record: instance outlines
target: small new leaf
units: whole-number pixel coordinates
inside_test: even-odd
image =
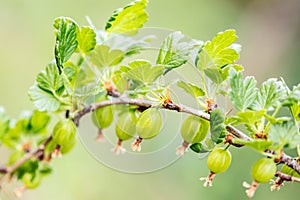
[[[178,81],[177,84],[177,86],[183,89],[188,93],[194,97],[197,98],[201,96],[204,96],[205,94],[205,93],[202,89],[195,85],[191,83],[187,83],[183,81]]]
[[[224,122],[225,121],[225,117],[224,113],[221,112],[220,109],[214,109],[210,114],[210,125],[211,139],[216,143],[220,143],[223,137],[224,139],[226,131],[226,130]]]
[[[126,73],[126,76],[130,79],[136,81],[140,83],[147,84],[154,82],[157,78],[163,74],[164,67],[162,66],[152,66],[150,62],[146,60],[138,59],[140,60],[135,60],[129,63],[130,70]]]
[[[147,0],[138,0],[127,5],[123,8],[117,9],[110,18],[106,24],[105,29],[107,33],[111,32],[120,34],[131,35],[136,34],[138,29],[142,27],[144,23],[148,21],[148,15],[145,9],[147,5]]]
[[[39,73],[36,80],[38,85],[40,88],[51,93],[54,93],[62,90],[64,86],[64,82],[63,77],[59,75],[59,72],[55,64],[53,63],[51,63],[47,65],[45,71],[43,71]]]
[[[266,112],[265,110],[256,111],[248,110],[246,111],[237,112],[235,116],[230,117],[226,119],[226,123],[230,123],[232,125],[244,124],[249,125],[254,125],[262,120],[260,119],[265,116]]]
[[[56,30],[56,38],[55,51],[55,55],[56,63],[60,73],[61,73],[63,68],[63,64],[67,61],[76,50],[78,45],[77,38],[78,31],[78,27],[76,23],[71,19],[66,17],[58,17],[60,18],[56,18],[53,25]]]
[[[161,64],[163,65],[168,69],[176,68],[186,63],[189,58],[189,54],[192,47],[189,43],[183,41],[184,37],[184,35],[180,32],[173,32],[165,39],[160,48],[158,57],[156,62],[157,64]]]
[[[204,70],[205,68],[216,67],[222,67],[228,64],[231,64],[240,57],[237,51],[229,45],[232,45],[234,41],[238,38],[236,34],[235,30],[226,30],[228,31],[221,32],[216,35],[211,41],[206,42],[200,50],[196,60],[196,65],[200,70]]]
[[[251,77],[247,76],[243,81],[242,73],[240,72],[237,73],[233,71],[229,79],[230,87],[231,87],[229,91],[229,96],[237,110],[242,111],[244,111],[251,106],[256,98],[257,94],[257,90],[256,86],[257,82],[254,77]]]
[[[271,149],[272,145],[273,145],[273,141],[271,141],[259,139],[252,141],[248,141],[236,138],[234,140],[233,138],[233,143],[244,145],[253,149],[261,153],[264,153],[266,149]]]
[[[77,38],[78,42],[78,46],[81,51],[86,54],[87,54],[95,48],[96,42],[96,34],[92,28],[88,27],[81,27]]]
[[[219,84],[226,79],[224,77],[222,68],[230,64],[232,64],[239,58],[239,54],[236,49],[236,45],[232,45],[234,41],[238,38],[236,34],[235,30],[226,30],[226,31],[218,33],[211,41],[207,41],[202,47],[197,55],[195,63],[197,67],[201,70],[205,72],[205,73],[214,83]]]
[[[89,54],[90,61],[100,69],[107,66],[112,66],[118,64],[124,57],[124,52],[120,50],[111,50],[109,46],[103,45],[96,45],[95,49]]]

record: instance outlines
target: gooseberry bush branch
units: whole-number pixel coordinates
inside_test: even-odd
[[[218,33],[209,41],[188,38],[180,32],[174,31],[165,38],[157,52],[156,60],[148,60],[143,53],[158,36],[149,35],[140,37],[138,33],[149,18],[146,10],[147,0],[137,0],[115,11],[106,24],[104,30],[97,29],[88,18],[89,26],[79,26],[73,19],[66,17],[58,17],[54,22],[56,40],[54,48],[54,58],[36,78],[35,84],[27,92],[36,109],[22,112],[18,119],[12,119],[6,115],[4,108],[0,108],[0,145],[9,148],[12,152],[6,164],[0,165],[0,189],[4,181],[15,178],[25,185],[15,191],[18,196],[26,189],[32,189],[39,186],[43,178],[52,172],[51,160],[69,152],[76,145],[76,131],[82,117],[90,113],[93,123],[98,129],[96,140],[103,140],[103,131],[114,125],[118,140],[114,152],[118,154],[126,152],[122,143],[133,139],[131,147],[133,151],[142,151],[142,141],[156,137],[162,130],[162,109],[178,112],[187,115],[181,124],[182,145],[178,147],[176,154],[182,157],[188,148],[198,154],[209,153],[207,164],[210,171],[208,177],[199,179],[205,181],[204,186],[212,186],[215,175],[226,171],[231,162],[230,147],[245,148],[258,152],[262,157],[252,167],[252,176],[254,180],[252,184],[244,183],[247,195],[252,198],[259,183],[263,183],[273,181],[272,190],[281,188],[284,181],[299,182],[300,172],[300,136],[299,131],[300,109],[300,84],[291,88],[287,86],[283,79],[270,78],[258,86],[254,76],[243,77],[243,66],[237,63],[241,46],[235,43],[237,39],[236,31],[231,29]],[[193,82],[181,79],[168,81],[168,76],[177,73],[177,69],[186,68],[191,64],[200,76],[198,81]],[[190,96],[198,104],[196,108],[177,102],[172,94],[176,89],[180,89]],[[230,101],[234,109],[231,113],[219,103],[225,98]],[[286,154],[287,150],[296,152],[296,157]]]

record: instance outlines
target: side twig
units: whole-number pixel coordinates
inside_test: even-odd
[[[5,177],[5,175],[9,174],[13,172],[28,160],[31,158],[36,157],[38,157],[44,153],[44,150],[49,143],[52,139],[52,136],[49,136],[39,147],[39,148],[34,151],[30,152],[26,154],[19,160],[11,166],[4,168],[2,168],[1,173],[3,174],[0,178],[0,185],[1,187],[1,183]]]

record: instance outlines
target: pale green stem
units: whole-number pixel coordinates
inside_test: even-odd
[[[262,117],[258,128],[258,131],[262,133],[263,131],[264,133],[265,123],[265,117]]]
[[[63,99],[58,95],[57,94],[55,91],[52,91],[53,94],[56,99],[57,99],[63,104],[70,106],[72,106],[72,103],[64,100],[65,99]]]
[[[280,110],[282,106],[280,104],[276,109],[272,115],[272,119],[273,117],[274,119]],[[271,123],[269,120],[267,124],[265,127],[265,132],[268,133]]]
[[[208,98],[208,94],[205,82],[205,75],[203,70],[202,72],[202,76],[201,77],[202,81],[201,85],[202,83],[202,87],[205,93],[206,98]]]
[[[215,101],[217,98],[217,93],[219,88],[219,84],[217,84],[214,91],[213,98]]]

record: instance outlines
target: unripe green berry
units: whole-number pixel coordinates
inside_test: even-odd
[[[135,114],[129,111],[121,114],[120,115],[118,118],[116,125],[116,134],[118,138],[122,141],[127,140],[133,137],[136,133],[136,122],[137,120]]]
[[[154,137],[160,132],[162,125],[162,117],[161,113],[158,109],[154,108],[148,108],[148,109],[142,112],[138,119],[136,126],[136,131],[140,138],[146,139],[150,139]]]
[[[255,181],[259,183],[264,183],[270,181],[271,178],[273,178],[276,172],[276,165],[272,159],[266,158],[262,158],[255,162],[255,163],[252,168],[252,176]]]
[[[201,142],[206,136],[208,132],[209,128],[209,122],[196,116],[190,115],[184,120],[181,126],[181,134],[183,139],[188,143],[192,144]]]
[[[76,140],[76,127],[74,123],[71,119],[64,119],[57,122],[57,123],[54,127],[52,135],[53,141],[59,145],[63,147],[63,146],[67,146],[72,143]]]
[[[112,122],[114,117],[113,116],[113,111],[112,106],[105,106],[97,109],[92,113],[92,120],[95,125],[99,128],[101,129],[106,128],[111,125]],[[102,97],[102,100],[107,100],[107,98],[103,99]]]
[[[229,150],[227,149],[217,147],[210,153],[207,159],[207,163],[209,170],[213,173],[218,174],[216,173],[221,173],[227,170],[231,163],[231,154]]]

